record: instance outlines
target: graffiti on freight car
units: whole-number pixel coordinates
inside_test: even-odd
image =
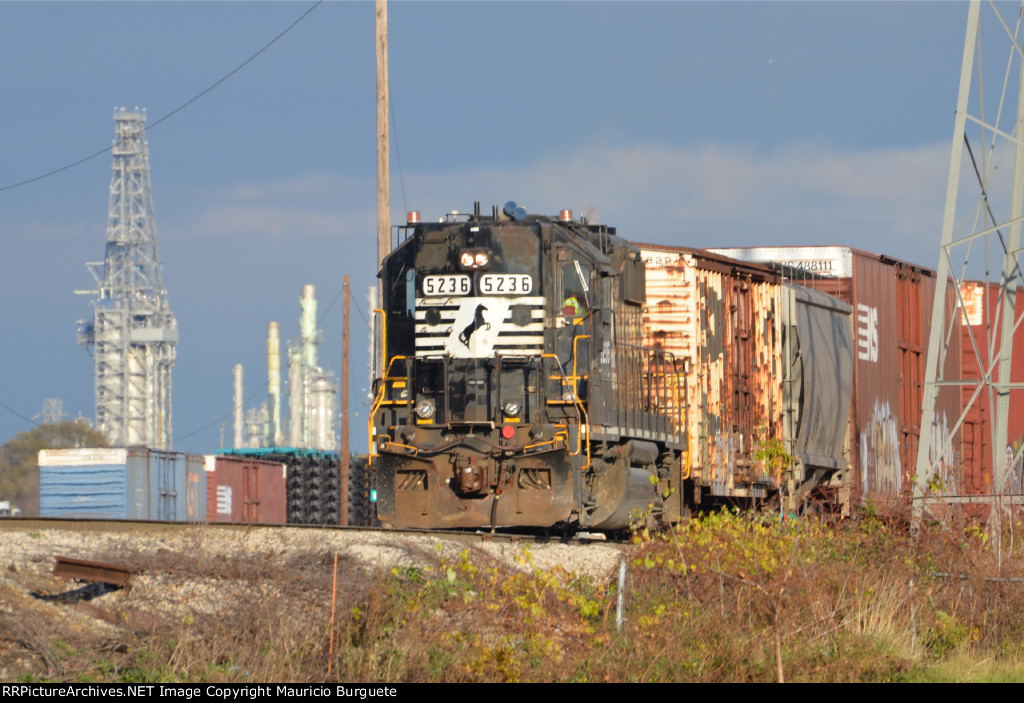
[[[857,331],[858,359],[877,363],[879,350],[878,335],[878,308],[857,304]]]
[[[933,417],[932,428],[929,450],[929,464],[932,468],[932,475],[930,479],[939,479],[933,485],[942,486],[943,492],[951,494],[959,492],[958,487],[954,485],[955,476],[952,470],[954,459],[948,423],[945,413],[940,417]]]
[[[1024,452],[1019,452],[1014,458],[1013,447],[1008,445],[1006,449],[1004,463],[1006,480],[1001,492],[1010,493],[1019,493],[1024,492],[1024,466],[1021,465],[1024,460]],[[1019,442],[1013,443],[1019,446]]]
[[[892,416],[888,401],[880,402],[876,401],[871,418],[860,434],[860,456],[862,484],[864,495],[897,496],[901,489],[902,472],[899,451],[899,435],[897,419]]]

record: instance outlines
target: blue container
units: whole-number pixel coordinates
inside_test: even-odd
[[[45,450],[39,452],[40,517],[126,519],[130,520],[189,521],[203,521],[206,517],[206,479],[202,456],[137,448],[96,448]]]

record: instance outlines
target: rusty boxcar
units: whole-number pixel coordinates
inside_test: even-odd
[[[767,498],[785,483],[790,510],[827,503],[837,509],[847,503],[848,463],[843,453],[853,376],[853,341],[850,306],[830,296],[787,283],[773,269],[697,249],[639,243],[645,265],[647,298],[644,314],[644,345],[667,350],[683,362],[686,443],[685,468],[694,483],[696,505],[708,496],[722,499]],[[773,465],[768,456],[773,445],[793,459],[790,466]]]
[[[246,456],[218,455],[207,455],[205,461],[207,496],[207,518],[209,522],[221,522],[271,524],[283,524],[287,523],[286,502],[286,468],[283,463],[266,461]]]

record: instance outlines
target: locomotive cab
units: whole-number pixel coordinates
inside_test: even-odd
[[[379,375],[370,420],[371,457],[377,474],[378,516],[396,526],[425,527],[548,526],[560,524],[605,529],[623,528],[642,510],[679,514],[681,490],[668,507],[663,497],[680,484],[679,455],[684,439],[672,415],[681,411],[677,368],[663,352],[642,348],[640,333],[645,272],[637,249],[615,235],[614,229],[573,220],[567,210],[557,218],[529,215],[513,202],[489,215],[451,216],[439,223],[413,223],[397,229],[402,240],[383,262]]]

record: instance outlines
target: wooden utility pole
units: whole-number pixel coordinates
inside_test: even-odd
[[[378,272],[384,258],[390,251],[390,194],[389,171],[389,100],[387,34],[387,0],[376,0],[376,61],[377,111],[376,115],[377,139],[377,201],[378,207],[377,255]]]
[[[341,491],[340,520],[340,525],[349,525],[349,490],[350,480],[349,473],[350,469],[349,462],[350,453],[349,434],[349,332],[350,279],[348,274],[344,275],[343,297],[343,335],[341,381],[341,436],[340,459],[340,487]]]

